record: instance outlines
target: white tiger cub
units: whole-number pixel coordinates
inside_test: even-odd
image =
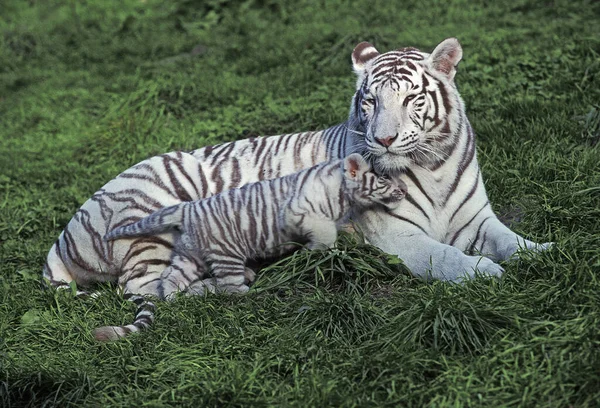
[[[181,281],[187,292],[201,293],[208,291],[246,292],[255,275],[246,265],[247,260],[280,256],[298,247],[297,243],[305,244],[308,249],[333,246],[336,240],[338,228],[353,214],[376,206],[391,210],[396,209],[407,192],[406,184],[401,181],[378,175],[372,171],[370,166],[360,154],[353,154],[342,160],[336,160],[318,165],[284,177],[252,183],[205,199],[182,203],[162,209],[134,223],[116,228],[105,236],[106,241],[158,234],[175,231],[174,252],[185,257],[198,265],[207,265],[214,282],[206,279],[190,286]],[[135,317],[143,324],[123,326],[106,326],[93,331],[98,340],[113,340],[145,327],[153,320],[152,311],[146,312],[142,308]],[[177,285],[177,282],[163,282],[163,285]],[[164,292],[173,293],[176,289],[171,287]]]
[[[246,260],[281,256],[296,247],[293,243],[306,244],[307,249],[314,249],[320,246],[332,247],[335,242],[340,224],[348,220],[352,209],[359,211],[378,205],[388,209],[395,209],[407,193],[406,185],[400,180],[392,181],[388,176],[378,176],[360,154],[352,154],[345,159],[327,162],[284,177],[253,183],[215,195],[206,199],[187,202],[164,208],[134,223],[114,229],[105,236],[106,240],[152,235],[175,230],[174,251],[202,265],[209,265],[217,288],[230,292],[247,292],[249,280],[245,266]]]

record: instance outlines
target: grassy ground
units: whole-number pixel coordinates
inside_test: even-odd
[[[125,0],[68,2],[12,0],[0,2],[0,406],[319,406],[599,406],[600,396],[600,4],[592,1],[343,1]],[[130,165],[152,155],[176,149],[189,149],[247,136],[325,128],[346,118],[354,83],[349,60],[353,45],[368,39],[382,51],[409,45],[428,50],[450,35],[460,38],[465,54],[457,79],[478,137],[478,153],[491,201],[515,230],[535,240],[558,242],[551,252],[506,263],[502,280],[478,279],[461,286],[412,280],[384,254],[344,237],[345,251],[304,254],[285,260],[265,273],[254,293],[244,297],[183,298],[159,305],[157,323],[151,331],[111,344],[96,344],[89,332],[98,325],[131,322],[133,309],[108,287],[98,299],[82,300],[40,289],[41,268],[48,249],[77,208],[99,187]]]

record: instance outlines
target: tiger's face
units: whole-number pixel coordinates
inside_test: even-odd
[[[450,154],[455,142],[453,135],[459,124],[462,102],[453,82],[456,67],[462,56],[462,50],[457,40],[453,38],[444,41],[429,55],[411,47],[381,54],[369,43],[361,43],[354,49],[352,57],[354,69],[358,76],[357,87],[350,114],[350,123],[364,139],[365,156],[370,158],[379,172],[392,173],[408,168],[413,164],[430,167],[444,161]]]
[[[346,192],[349,196],[354,204],[361,207],[369,207],[375,204],[379,204],[391,210],[397,208],[400,204],[401,200],[406,196],[407,188],[406,184],[400,179],[393,179],[386,175],[381,176],[372,171],[371,167],[365,159],[359,154],[355,153],[347,157],[344,162],[344,171]]]

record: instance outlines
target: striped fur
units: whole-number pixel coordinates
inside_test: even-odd
[[[358,82],[347,121],[323,131],[248,139],[199,149],[188,153],[172,153],[149,159],[128,170],[107,184],[80,208],[51,249],[44,270],[44,277],[56,286],[75,280],[80,287],[99,281],[116,281],[124,288],[125,293],[148,294],[165,297],[172,288],[161,287],[162,275],[174,276],[173,281],[186,283],[176,289],[192,291],[195,284],[205,278],[203,268],[186,259],[172,255],[172,233],[164,233],[155,236],[123,239],[107,243],[101,239],[109,230],[138,220],[163,207],[202,198],[252,182],[284,176],[327,160],[342,158],[353,152],[363,153],[376,169],[406,182],[409,193],[396,210],[387,212],[373,210],[362,213],[357,219],[369,242],[392,254],[398,255],[416,276],[455,281],[474,276],[474,270],[493,275],[500,275],[503,269],[493,261],[509,259],[521,246],[538,250],[546,248],[547,244],[538,245],[519,236],[501,224],[494,214],[486,194],[476,156],[475,136],[465,113],[464,105],[454,82],[456,67],[462,57],[462,49],[456,39],[446,39],[430,55],[410,47],[381,54],[369,43],[360,43],[351,55]]]

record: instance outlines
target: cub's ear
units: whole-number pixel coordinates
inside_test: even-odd
[[[355,153],[350,155],[344,159],[344,172],[346,177],[352,179],[356,179],[361,178],[364,173],[370,170],[370,166],[366,160],[358,153]]]
[[[359,75],[364,71],[365,66],[368,61],[378,56],[379,53],[374,46],[367,42],[360,42],[354,49],[352,53],[352,57],[353,67],[356,74]]]
[[[446,75],[449,80],[452,81],[456,72],[456,67],[462,58],[462,49],[459,42],[456,38],[448,38],[440,43],[433,51],[429,57],[428,60],[432,68]]]

